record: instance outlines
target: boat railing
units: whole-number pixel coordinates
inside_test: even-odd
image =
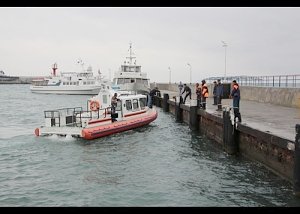
[[[75,114],[78,117],[79,121],[77,124],[79,124],[80,127],[82,127],[82,124],[83,120],[81,119],[95,119],[106,118],[109,113],[110,115],[111,111],[111,107],[105,107],[107,108],[103,108],[96,110],[98,111],[84,110],[76,111]]]
[[[48,110],[44,111],[44,115],[46,122],[46,126],[49,127],[56,126],[60,127],[65,126],[71,126],[82,127],[83,123],[84,119],[96,119],[105,118],[109,115],[111,114],[111,107],[102,108],[96,111],[87,110],[83,110],[83,108],[81,107],[75,107],[73,108],[64,108],[52,110]]]
[[[241,86],[246,86],[263,87],[284,88],[300,88],[300,77],[299,73],[294,75],[283,75],[263,76],[237,76],[217,77],[210,77],[206,79],[208,83],[212,83],[218,79],[219,79],[224,83],[230,83],[233,81],[231,80],[236,80],[239,84]]]
[[[82,107],[76,107],[72,108],[63,108],[54,110],[50,110],[44,111],[44,115],[46,122],[46,126],[60,126],[58,127],[65,126],[76,126],[78,125],[76,121],[76,116],[75,112],[82,111]]]

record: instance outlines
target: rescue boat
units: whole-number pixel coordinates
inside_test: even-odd
[[[129,130],[147,125],[156,119],[158,114],[154,105],[151,109],[147,105],[147,96],[142,94],[134,94],[124,91],[114,91],[108,86],[103,86],[98,95],[97,95],[87,100],[87,110],[83,110],[83,107],[66,108],[44,111],[45,123],[43,126],[35,129],[35,136],[60,135],[65,136],[69,135],[89,140],[98,138]],[[114,113],[111,113],[111,99],[114,93],[117,93],[117,105]]]

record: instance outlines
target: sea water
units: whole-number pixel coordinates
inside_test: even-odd
[[[158,107],[158,118],[147,126],[101,138],[89,141],[68,136],[62,137],[55,135],[47,137],[35,137],[34,129],[44,124],[44,111],[58,108],[71,107],[82,107],[86,110],[86,101],[92,96],[84,95],[67,95],[39,94],[31,93],[28,85],[14,85],[0,85],[0,187],[0,206],[70,206],[81,207],[85,206],[108,207],[142,207],[163,206],[174,207],[180,206],[189,207],[221,207],[292,206],[300,206],[300,200],[293,195],[293,186],[289,183],[266,169],[260,164],[241,157],[229,156],[213,142],[196,132],[192,132],[186,124],[176,122],[172,114],[164,112]]]

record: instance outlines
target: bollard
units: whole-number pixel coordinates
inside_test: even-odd
[[[190,129],[194,131],[198,130],[199,128],[199,118],[197,112],[198,108],[197,104],[197,100],[191,100],[190,110],[189,127]]]
[[[154,96],[153,97],[153,105],[157,106],[158,107],[157,103],[158,103],[157,99],[158,99],[156,95]]]
[[[160,96],[157,96],[157,105],[158,107],[162,107],[161,102],[162,104],[162,100]]]
[[[234,126],[233,127],[230,115],[230,109],[225,108],[225,110],[223,110],[223,136],[224,150],[229,154],[236,154],[238,150],[238,143],[236,135],[237,133]]]
[[[169,98],[169,94],[164,94],[163,101],[163,111],[165,112],[169,112],[169,103],[168,102]]]
[[[298,197],[300,197],[300,124],[296,124],[296,132],[295,143],[294,160],[294,173],[293,177],[294,181],[294,194]]]
[[[180,107],[180,99],[176,99],[178,98],[176,96],[175,105],[175,114],[176,122],[182,122],[183,112],[183,111]]]

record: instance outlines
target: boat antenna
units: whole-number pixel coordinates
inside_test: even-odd
[[[130,41],[129,45],[130,45],[128,52],[129,51],[130,56],[125,58],[129,58],[130,60],[129,62],[131,66],[132,64],[132,59],[135,58],[137,58],[132,56],[133,55],[132,48],[132,44]]]
[[[85,71],[84,68],[84,61],[83,63],[82,59],[80,59],[76,62],[79,64],[81,64],[83,72]]]
[[[54,63],[52,68],[53,72],[53,76],[56,76],[57,64],[58,63]]]

